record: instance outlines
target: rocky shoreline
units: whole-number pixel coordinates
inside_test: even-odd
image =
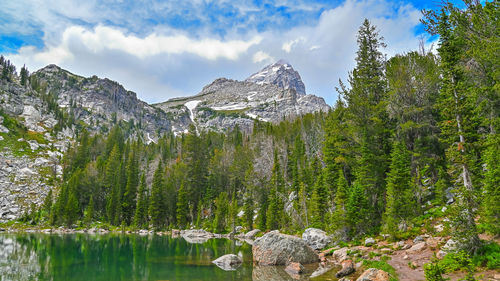
[[[202,229],[194,229],[182,230],[174,229],[167,231],[106,229],[102,228],[77,229],[59,228],[26,228],[22,229],[12,227],[8,228],[0,228],[0,233],[33,233],[56,234],[73,234],[77,233],[98,235],[109,234],[166,235],[174,237],[181,237],[189,243],[204,243],[211,239],[223,238],[242,241],[252,245],[252,249],[255,280],[272,280],[267,278],[279,276],[279,280],[305,280],[325,274],[343,281],[349,281],[391,280],[394,276],[402,280],[425,280],[423,265],[429,262],[434,253],[441,258],[448,252],[455,250],[455,242],[447,237],[434,237],[427,235],[420,235],[411,240],[405,240],[391,243],[383,239],[366,238],[363,245],[344,247],[332,242],[332,238],[322,230],[313,228],[306,229],[301,237],[283,234],[276,230],[264,233],[257,229],[244,233],[240,227],[238,233],[220,234],[212,233]],[[213,263],[224,270],[235,270],[244,262],[240,257],[229,254],[217,258]],[[364,260],[385,261],[396,270],[392,274],[377,268],[368,268]],[[334,246],[325,250],[330,244]]]

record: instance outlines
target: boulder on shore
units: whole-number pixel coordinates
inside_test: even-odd
[[[389,281],[389,274],[386,272],[385,271],[374,268],[370,268],[366,270],[356,281]]]
[[[297,262],[303,264],[308,264],[316,262],[319,260],[319,256],[312,248],[308,246],[304,240],[294,236],[282,234],[278,232],[270,232],[255,240],[252,249],[254,263],[258,265],[285,265],[293,262]]]
[[[232,254],[228,254],[223,256],[222,256],[213,261],[212,262],[220,268],[224,270],[229,271],[234,270],[242,264],[242,261],[240,257],[236,255]]]
[[[364,244],[364,245],[368,247],[374,245],[376,242],[374,238],[368,237],[370,238],[366,238]]]
[[[340,278],[351,274],[354,273],[355,269],[354,264],[352,260],[345,260],[340,264],[342,265],[342,269],[336,273],[336,278]]]
[[[256,235],[260,232],[262,232],[258,229],[254,229],[248,232],[244,235],[244,238],[249,239],[254,239]]]
[[[214,234],[209,232],[202,229],[193,229],[191,230],[181,230],[180,233],[181,237],[182,237],[189,243],[204,243],[210,239],[214,238],[215,236]]]
[[[309,228],[307,229],[306,229],[302,236],[302,239],[312,248],[316,250],[318,250],[322,249],[328,245],[331,241],[331,239],[326,233],[326,232],[320,229],[314,228]]]

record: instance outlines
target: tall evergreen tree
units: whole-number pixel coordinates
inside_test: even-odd
[[[187,194],[184,184],[185,183],[182,183],[178,191],[178,198],[176,206],[176,213],[177,225],[182,228],[187,226],[188,220],[188,216],[189,208]]]
[[[496,235],[500,235],[500,161],[500,136],[497,134],[490,134],[487,143],[487,147],[484,156],[485,169],[484,174],[484,191],[482,209],[482,219],[486,224],[489,231]]]
[[[451,5],[443,8],[440,15],[433,13],[427,13],[428,28],[439,34],[439,46],[438,51],[441,58],[442,80],[442,85],[439,98],[439,106],[442,120],[441,124],[442,140],[447,146],[446,155],[448,162],[448,171],[453,180],[456,194],[456,201],[452,208],[453,212],[452,224],[455,230],[454,237],[458,243],[460,249],[473,254],[479,249],[480,243],[475,222],[476,212],[478,202],[475,187],[477,175],[474,170],[479,168],[476,149],[478,122],[473,110],[477,103],[476,98],[472,91],[468,91],[469,83],[465,75],[462,61],[464,57],[465,45],[464,39],[457,34],[456,24],[457,15]]]
[[[123,215],[123,219],[126,225],[130,225],[132,223],[132,219],[135,212],[137,192],[137,188],[139,183],[139,170],[136,153],[132,150],[129,154],[127,168],[126,166],[127,182],[125,192],[123,196],[122,209]]]
[[[385,190],[385,175],[388,163],[388,155],[390,151],[389,138],[390,134],[389,123],[385,102],[387,93],[384,71],[385,65],[385,58],[379,49],[385,47],[383,39],[373,25],[366,18],[359,30],[357,38],[358,48],[356,55],[356,67],[349,76],[350,90],[341,84],[341,93],[348,104],[346,120],[350,137],[354,142],[354,148],[356,161],[354,169],[354,173],[357,182],[364,191],[366,202],[368,203],[366,211],[367,219],[359,222],[364,225],[360,229],[371,229],[379,225],[382,213]]]
[[[313,193],[311,197],[311,226],[317,228],[324,229],[325,224],[325,216],[327,212],[327,203],[329,198],[327,188],[324,180],[324,176],[322,172],[316,182]]]
[[[143,228],[148,226],[148,193],[146,183],[145,174],[142,174],[141,178],[139,191],[138,196],[137,205],[135,210],[134,221],[134,226],[138,228]]]
[[[215,205],[216,210],[215,211],[215,215],[213,223],[213,228],[215,232],[220,233],[224,232],[226,228],[229,205],[228,194],[225,192],[223,192],[217,197]]]
[[[349,192],[348,188],[348,184],[343,172],[340,168],[337,175],[335,199],[334,204],[335,202],[335,210],[332,217],[331,226],[334,230],[344,233],[347,231],[346,208]]]
[[[151,220],[151,222],[155,230],[162,229],[165,225],[166,220],[165,213],[166,209],[164,205],[165,200],[164,195],[164,183],[163,172],[164,172],[162,163],[160,161],[157,168],[154,173],[151,191],[150,203],[149,208],[149,213]]]
[[[411,174],[410,160],[411,158],[405,144],[401,142],[395,142],[391,157],[390,171],[387,178],[386,210],[384,216],[384,227],[387,232],[392,235],[395,236],[398,231],[398,227],[401,222],[407,225],[410,219],[414,217],[417,206],[415,201],[414,184]]]

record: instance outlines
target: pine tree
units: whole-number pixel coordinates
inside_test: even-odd
[[[254,206],[254,192],[255,188],[254,181],[255,174],[252,165],[250,165],[245,173],[245,179],[244,184],[246,191],[244,195],[244,202],[243,209],[244,213],[243,218],[244,216],[244,222],[248,230],[253,230]]]
[[[42,209],[46,216],[49,218],[53,203],[53,194],[52,189],[50,189],[47,195],[44,200],[44,202],[42,206]]]
[[[300,182],[300,187],[298,195],[299,201],[299,213],[304,225],[304,226],[309,227],[309,211],[307,206],[308,204],[308,199],[306,187],[304,183],[305,182]]]
[[[89,226],[92,222],[94,215],[94,200],[92,195],[91,194],[90,200],[87,207],[85,211],[84,218],[84,224],[87,226]]]
[[[20,71],[20,82],[22,86],[26,86],[27,84],[29,73],[25,65],[24,64]]]
[[[346,206],[346,213],[347,227],[349,228],[351,236],[355,236],[360,234],[364,234],[368,232],[368,230],[365,223],[368,218],[367,206],[367,202],[363,187],[362,185],[355,181],[351,188]]]
[[[500,161],[500,138],[498,134],[492,134],[488,136],[487,147],[484,156],[485,169],[484,174],[484,193],[482,209],[482,219],[486,224],[489,231],[496,235],[500,235]]]
[[[252,195],[250,192],[247,192],[244,197],[244,203],[243,207],[244,215],[244,220],[247,230],[253,230],[254,207]]]
[[[324,229],[325,223],[324,219],[326,214],[327,209],[328,195],[327,188],[325,184],[324,177],[323,173],[321,173],[316,182],[313,193],[311,197],[311,226],[317,228]]]
[[[225,232],[228,213],[228,205],[229,207],[228,194],[225,192],[223,192],[217,197],[215,206],[216,210],[215,211],[215,215],[213,225],[214,231],[218,233],[220,233]]]
[[[342,170],[340,168],[337,174],[335,201],[335,210],[332,219],[331,223],[333,229],[338,231],[345,232],[347,222],[346,217],[346,211],[347,197],[349,193],[347,181]]]
[[[142,174],[141,178],[139,191],[136,209],[135,210],[134,222],[134,226],[141,229],[148,226],[148,197],[146,183],[145,174]]]
[[[275,230],[280,228],[280,220],[282,219],[280,205],[281,207],[281,203],[277,192],[277,187],[273,186],[270,191],[269,198],[269,203],[266,215],[266,229],[271,230]]]
[[[128,162],[126,170],[127,178],[127,182],[125,192],[123,196],[122,208],[123,216],[126,225],[130,225],[132,221],[132,218],[135,212],[136,203],[137,191],[139,176],[139,169],[136,157],[136,153],[132,150],[129,154]]]
[[[104,188],[107,195],[106,213],[108,222],[115,225],[115,220],[118,201],[119,197],[118,190],[119,186],[118,177],[121,157],[118,144],[115,144],[112,149],[110,153],[109,157],[106,163],[104,181]]]
[[[364,231],[375,229],[380,223],[380,219],[383,212],[383,205],[385,190],[385,175],[388,163],[390,127],[385,101],[387,93],[384,71],[385,59],[380,49],[385,47],[383,40],[376,29],[366,18],[359,30],[357,38],[358,48],[356,55],[356,67],[349,76],[350,90],[341,83],[341,93],[348,105],[345,116],[349,134],[348,139],[353,140],[351,151],[355,151],[355,158],[353,170],[358,185],[364,190],[366,205],[366,219],[359,221],[360,225],[355,228]],[[345,162],[353,162],[351,158]]]
[[[178,197],[176,207],[176,215],[177,223],[178,227],[183,228],[187,226],[188,220],[188,214],[189,208],[187,194],[184,184],[185,183],[182,183],[178,191]]]
[[[163,167],[161,161],[160,161],[156,170],[153,177],[149,209],[149,213],[151,220],[151,222],[155,230],[159,230],[163,228],[166,221],[165,214],[165,208],[164,204],[165,200],[164,196],[164,190]]]
[[[68,200],[65,207],[65,213],[66,223],[67,227],[71,227],[74,222],[78,219],[80,210],[79,208],[78,201],[77,197],[75,193],[75,190],[71,190],[69,193]]]
[[[234,233],[236,232],[237,221],[238,217],[237,218],[238,210],[238,205],[237,200],[235,195],[236,193],[234,192],[232,196],[231,202],[229,210],[229,215],[231,226],[231,232]]]
[[[438,51],[441,58],[442,82],[438,104],[442,120],[441,125],[441,140],[447,145],[446,154],[448,162],[448,172],[451,176],[456,195],[456,200],[451,209],[452,217],[451,221],[454,228],[454,238],[458,243],[459,249],[473,254],[479,249],[480,243],[475,222],[476,212],[478,202],[474,185],[478,175],[474,172],[479,168],[476,149],[478,137],[478,121],[474,112],[477,101],[473,91],[469,91],[470,83],[465,75],[462,60],[465,54],[465,39],[458,35],[458,30],[454,24],[457,16],[453,8],[449,12],[450,7],[444,7],[439,15],[432,13],[426,14],[429,30],[434,30],[439,36],[439,46]]]
[[[395,236],[398,230],[398,226],[402,222],[406,224],[415,214],[416,205],[414,191],[414,185],[410,171],[411,169],[411,158],[405,144],[401,142],[395,142],[391,157],[390,171],[387,177],[386,209],[384,216],[384,229],[390,234]]]
[[[259,187],[258,198],[258,203],[257,224],[257,228],[263,230],[267,229],[267,211],[269,204],[269,193],[266,188],[261,187],[260,189]]]

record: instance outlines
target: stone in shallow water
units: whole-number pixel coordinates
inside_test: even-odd
[[[223,256],[222,256],[212,262],[220,268],[227,271],[236,270],[242,263],[242,262],[241,258],[236,255],[232,254],[228,254]]]

